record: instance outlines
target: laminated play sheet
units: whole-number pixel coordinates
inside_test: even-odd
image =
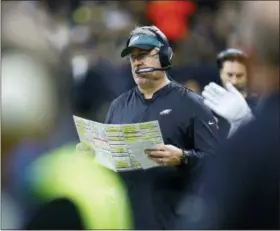
[[[96,160],[102,165],[114,171],[125,171],[139,169],[146,169],[158,166],[158,164],[148,158],[146,154],[144,153],[145,149],[152,149],[158,144],[163,144],[163,140],[158,121],[152,121],[143,123],[125,124],[105,124],[85,119],[77,116],[73,116],[77,131],[79,136],[80,142],[90,146],[94,149]]]

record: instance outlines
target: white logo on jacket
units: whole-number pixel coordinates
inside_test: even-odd
[[[172,109],[166,109],[162,111],[161,110],[160,115],[167,115],[171,113],[172,111]]]

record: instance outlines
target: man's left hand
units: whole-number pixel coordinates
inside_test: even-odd
[[[157,145],[155,148],[151,149],[146,149],[145,152],[148,156],[151,159],[159,164],[166,166],[176,166],[180,165],[181,161],[180,161],[182,154],[182,149],[180,149],[172,145],[168,145],[160,144],[162,145]]]

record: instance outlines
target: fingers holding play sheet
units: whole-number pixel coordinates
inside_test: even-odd
[[[160,144],[159,146],[158,144],[155,148],[151,149],[146,149],[145,152],[148,156],[151,159],[157,163],[161,164],[162,165],[172,166],[176,166],[180,164],[180,158],[182,154],[182,150],[172,145],[168,145]]]

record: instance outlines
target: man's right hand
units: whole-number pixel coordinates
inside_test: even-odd
[[[95,156],[95,152],[93,148],[89,145],[82,143],[78,143],[76,146],[76,152],[79,153],[84,154],[90,156],[94,158]]]

